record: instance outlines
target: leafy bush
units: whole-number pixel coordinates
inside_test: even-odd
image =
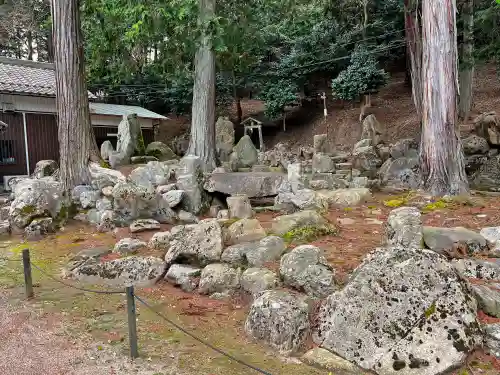
[[[294,104],[297,102],[297,86],[289,80],[280,80],[275,82],[271,83],[264,87],[260,94],[260,98],[264,101],[266,106],[265,115],[271,119],[275,119],[280,117],[283,113],[286,106]]]
[[[339,99],[346,100],[353,100],[357,99],[362,95],[368,94],[376,92],[379,88],[386,84],[389,75],[382,69],[378,69],[376,59],[365,50],[361,48],[352,53],[350,64],[347,69],[341,72],[338,77],[332,80],[332,86],[333,96]]]

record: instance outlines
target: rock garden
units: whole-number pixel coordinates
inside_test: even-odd
[[[87,238],[69,251],[60,269],[65,278],[85,284],[159,289],[163,294],[198,299],[205,302],[240,306],[245,316],[237,322],[247,338],[281,356],[339,374],[463,374],[462,370],[494,375],[500,368],[500,201],[495,192],[500,189],[500,169],[496,139],[489,130],[487,116],[477,120],[476,131],[463,140],[471,186],[481,191],[466,197],[432,197],[418,191],[418,143],[409,138],[390,145],[384,143],[383,128],[372,114],[364,120],[362,138],[350,153],[331,151],[325,134],[314,135],[311,146],[293,149],[282,143],[263,153],[256,149],[248,135],[235,142],[233,124],[222,117],[217,122],[217,152],[222,165],[211,173],[204,173],[199,157],[189,155],[179,158],[166,145],[156,142],[147,146],[142,156],[133,156],[140,144],[131,119],[124,119],[117,151],[108,145],[101,149],[102,157],[114,166],[91,164],[92,184],[74,188],[70,197],[65,197],[57,178],[57,164],[52,161],[40,161],[33,177],[11,181],[11,194],[3,199],[0,211],[2,234],[34,243],[80,227],[107,238],[106,246],[97,246]]]

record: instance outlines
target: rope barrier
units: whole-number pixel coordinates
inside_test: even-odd
[[[268,375],[272,375],[272,374],[257,367],[247,363],[216,347],[205,340],[198,337],[185,329],[178,324],[174,322],[157,311],[140,297],[134,294],[135,298],[142,304],[147,308],[158,316],[163,319],[168,323],[187,335],[199,342],[222,355],[240,364],[261,374]]]

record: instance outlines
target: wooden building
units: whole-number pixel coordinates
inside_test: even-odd
[[[0,179],[0,184],[12,176],[27,175],[33,173],[35,165],[39,160],[50,159],[58,161],[59,157],[58,135],[56,118],[55,81],[54,65],[50,64],[0,57],[0,120],[8,125],[4,130],[0,130]],[[146,144],[154,140],[155,127],[168,118],[141,107],[100,103],[96,102],[96,98],[93,94],[89,93],[91,121],[99,147],[106,140],[110,140],[116,146],[117,127],[124,115],[135,113],[138,117]]]

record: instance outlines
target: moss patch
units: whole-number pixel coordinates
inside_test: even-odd
[[[99,164],[102,168],[105,168],[110,169],[111,167],[109,163],[103,159],[100,159]]]
[[[32,214],[36,212],[36,207],[32,205],[27,205],[23,207],[20,212],[24,215],[28,215]]]
[[[383,202],[384,206],[394,208],[400,207],[406,204],[407,202],[407,200],[403,198],[397,198],[399,199],[395,199],[387,200]]]
[[[338,229],[330,224],[325,226],[307,226],[293,229],[283,235],[282,238],[288,243],[302,243],[311,242],[316,240],[321,237],[326,236],[333,236],[338,235]]]
[[[440,199],[435,202],[432,202],[426,205],[422,208],[422,211],[425,213],[441,209],[444,209],[448,207],[448,202],[447,204],[444,200]]]

